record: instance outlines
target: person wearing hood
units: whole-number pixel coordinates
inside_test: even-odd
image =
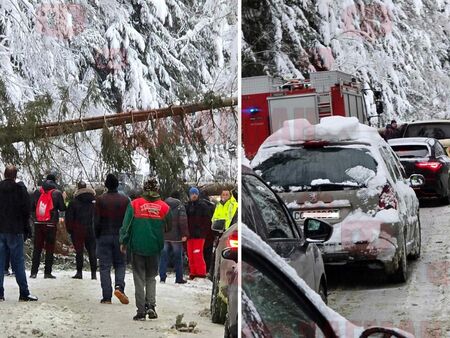
[[[17,171],[16,166],[7,165],[4,174],[5,179],[0,182],[0,271],[4,271],[5,256],[7,248],[9,250],[11,263],[19,289],[19,301],[38,301],[37,297],[30,295],[25,271],[24,252],[24,241],[31,236],[31,229],[29,228],[30,208],[30,198],[24,183],[16,183]],[[5,301],[4,292],[4,274],[0,273],[0,302]]]
[[[30,278],[36,278],[39,268],[42,250],[45,248],[45,261],[44,278],[56,278],[52,273],[52,269],[54,258],[54,251],[56,239],[57,227],[59,220],[59,213],[66,210],[65,199],[65,195],[58,188],[56,181],[56,176],[53,174],[48,174],[41,187],[33,193],[32,214],[35,229],[34,244],[32,263]]]
[[[224,227],[225,232],[236,220],[237,215],[238,203],[232,194],[230,190],[223,190],[221,194],[220,200],[217,204],[212,218],[212,222],[219,221],[223,220],[225,222]]]
[[[188,239],[188,232],[187,217],[185,207],[180,200],[180,193],[176,191],[164,201],[169,205],[171,214],[171,231],[164,234],[164,248],[161,253],[159,269],[160,279],[161,282],[165,282],[167,275],[166,275],[169,258],[172,256],[176,275],[175,283],[180,284],[185,284],[186,282],[183,277],[183,243]]]
[[[73,200],[68,205],[65,217],[65,222],[67,231],[70,235],[76,252],[76,274],[71,278],[78,279],[82,279],[83,261],[84,261],[83,252],[85,247],[88,253],[88,254],[91,271],[91,279],[96,280],[97,265],[96,248],[94,229],[95,191],[91,188],[87,188],[86,183],[80,181],[77,185],[78,190],[75,192]]]
[[[145,320],[147,315],[150,319],[154,319],[158,317],[156,311],[156,282],[155,278],[158,274],[159,256],[164,246],[164,232],[170,232],[171,228],[170,213],[170,208],[168,204],[161,200],[159,193],[159,185],[157,179],[153,177],[145,181],[143,188],[144,192],[142,197],[135,199],[128,205],[123,224],[120,230],[120,236],[121,250],[124,254],[129,246],[132,257],[133,278],[135,286],[135,293],[137,313],[132,320]]]
[[[204,248],[206,239],[210,231],[212,211],[208,203],[203,199],[199,198],[200,193],[198,188],[192,186],[189,190],[189,201],[186,205],[186,209],[188,220],[189,234],[189,238],[187,242],[187,251],[189,263],[189,269],[190,271],[189,278],[193,279],[197,277],[202,278],[206,278],[206,263],[204,255]]]
[[[104,183],[107,190],[107,192],[98,197],[95,206],[95,234],[97,241],[97,255],[99,259],[100,275],[102,294],[101,304],[111,304],[111,299],[113,293],[111,275],[111,267],[114,267],[115,280],[114,287],[114,294],[122,304],[128,304],[129,300],[125,293],[125,282],[126,260],[125,254],[120,251],[119,237],[119,233],[129,201],[129,198],[118,192],[119,181],[116,176],[112,174],[108,174]]]

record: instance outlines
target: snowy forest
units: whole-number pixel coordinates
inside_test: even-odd
[[[23,133],[31,133],[35,124],[106,115],[140,109],[152,109],[190,103],[209,102],[237,95],[237,1],[219,0],[82,0],[68,1],[12,0],[0,2],[0,109],[1,127],[22,126]],[[81,179],[91,182],[99,182],[108,171],[143,175],[158,174],[166,190],[184,182],[236,181],[237,114],[234,108],[225,108],[174,118],[161,119],[115,127],[105,125],[102,130],[70,134],[55,138],[33,139],[13,144],[1,144],[1,162],[18,164],[21,177],[27,184],[34,185],[46,171],[53,169],[60,173],[65,182],[72,184]]]
[[[353,74],[365,83],[368,94],[366,98],[371,114],[376,114],[371,89],[382,90],[386,108],[381,122],[386,124],[392,117],[407,122],[415,119],[450,118],[450,99],[447,94],[450,83],[450,0],[373,0],[302,0],[298,1],[284,0],[243,0],[242,10],[243,24],[242,68],[244,77],[267,74],[287,78],[304,78],[310,71],[329,70],[339,70]]]

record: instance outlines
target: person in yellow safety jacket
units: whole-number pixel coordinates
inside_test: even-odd
[[[221,199],[217,204],[212,218],[212,222],[219,220],[225,220],[225,230],[227,230],[233,222],[233,218],[237,215],[238,203],[234,197],[229,190],[223,190],[221,194]]]

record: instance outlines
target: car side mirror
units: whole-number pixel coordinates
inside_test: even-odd
[[[211,228],[212,230],[218,232],[223,233],[225,229],[225,220],[216,220],[212,223]]]
[[[409,178],[409,183],[410,187],[415,188],[419,188],[424,186],[425,184],[425,179],[423,175],[417,174],[412,174]]]
[[[237,248],[227,248],[223,250],[221,254],[223,259],[231,260],[237,263],[238,259],[238,252]]]
[[[413,335],[408,333],[401,330],[379,327],[370,327],[365,330],[360,336],[360,338],[387,338],[385,337],[392,338],[411,338],[415,337]]]
[[[333,231],[333,227],[328,223],[324,221],[312,218],[307,218],[304,222],[303,228],[304,230],[304,234],[308,242],[315,243],[321,243],[325,242],[331,238]]]

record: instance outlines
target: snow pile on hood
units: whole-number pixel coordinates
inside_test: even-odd
[[[248,247],[257,252],[278,267],[284,272],[286,277],[291,279],[303,292],[303,293],[316,307],[329,322],[332,326],[338,337],[348,337],[350,338],[349,333],[354,333],[354,337],[359,337],[363,331],[363,328],[356,326],[326,305],[318,294],[311,289],[298,275],[296,271],[284,260],[267,244],[255,233],[248,228],[245,224],[242,224],[242,230],[243,246]]]

